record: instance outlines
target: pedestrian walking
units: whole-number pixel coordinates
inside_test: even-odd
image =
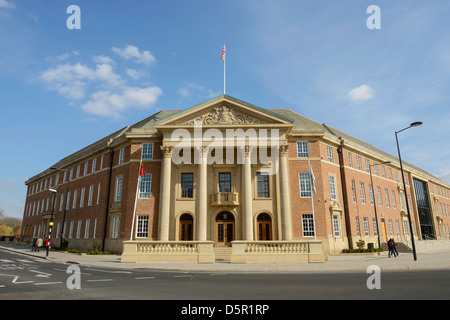
[[[37,247],[37,239],[36,236],[33,240],[32,246],[32,250],[31,250],[32,252],[36,251]]]
[[[396,250],[396,245],[393,238],[390,238],[388,242],[388,246],[389,250],[388,256],[390,259],[391,253],[395,258],[398,254],[397,249]]]
[[[40,250],[40,248],[43,244],[43,240],[40,236],[37,240],[36,244],[37,250],[38,253]]]

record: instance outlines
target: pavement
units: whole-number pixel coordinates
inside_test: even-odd
[[[1,243],[0,249],[14,252],[25,255],[44,259],[55,262],[69,264],[75,264],[83,266],[122,269],[133,270],[131,269],[144,270],[159,270],[183,272],[214,272],[227,273],[231,272],[268,273],[273,273],[332,272],[366,272],[368,267],[373,265],[377,266],[382,270],[398,271],[407,270],[435,270],[450,269],[450,250],[421,253],[417,253],[417,260],[414,260],[413,253],[402,253],[398,256],[389,258],[386,252],[378,255],[351,255],[347,254],[329,255],[327,260],[323,263],[288,264],[233,264],[223,261],[219,261],[213,264],[177,263],[122,263],[120,255],[87,255],[50,250],[49,255],[46,257],[46,251],[41,249],[40,252],[31,252],[30,246],[22,246],[15,244],[7,244]]]

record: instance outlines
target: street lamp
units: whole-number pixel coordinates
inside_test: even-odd
[[[68,197],[69,188],[70,180],[70,176],[69,174],[66,190],[65,199],[63,217],[62,226],[60,240],[60,247],[62,247],[63,240],[63,236],[65,224],[65,220],[68,201],[67,197]],[[55,170],[64,171],[66,174],[69,170],[62,169],[55,167],[50,167],[50,170]]]
[[[50,188],[49,191],[53,193],[53,197],[52,210],[51,216],[49,224],[49,230],[48,241],[46,245],[46,257],[48,256],[51,244],[51,239],[53,223],[54,210],[57,191],[57,190]]]
[[[377,163],[373,163],[371,166],[369,163],[369,170],[371,182],[372,193],[374,201],[374,206],[376,222],[377,233],[378,241],[378,248],[381,248],[380,237],[378,221],[376,205],[375,200],[375,195],[374,191],[373,182],[372,176],[371,167],[380,164],[380,165],[384,164],[388,164],[392,162],[390,161],[385,161],[387,162]]]
[[[400,151],[398,139],[397,134],[403,131],[412,127],[416,127],[422,125],[422,122],[414,122],[410,124],[410,126],[403,129],[399,131],[395,132],[396,141],[397,145],[398,152],[403,183],[406,202],[407,212],[409,224],[410,229],[412,246],[413,251],[413,255],[415,262],[417,259],[416,249],[415,247],[414,236],[411,218],[409,205],[407,192],[406,191],[406,186],[404,173],[403,168]]]

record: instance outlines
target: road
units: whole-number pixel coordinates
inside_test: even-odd
[[[189,273],[152,270],[127,270],[89,267],[75,265],[75,269],[79,268],[79,274],[69,270],[70,265],[0,250],[0,300],[108,300],[112,299],[183,300],[180,306],[197,301],[244,301],[249,300],[267,303],[278,300],[354,299],[363,300],[386,299],[431,300],[450,299],[450,270],[418,271],[381,271],[380,276],[381,289],[368,289],[367,282],[370,274],[345,272],[341,273],[266,273]]]

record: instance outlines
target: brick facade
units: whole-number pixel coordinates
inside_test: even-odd
[[[287,109],[266,110],[252,106],[228,96],[222,96],[183,112],[194,115],[205,106],[227,103],[241,111],[255,110],[255,118],[262,119],[273,115],[284,121],[282,125],[288,129],[285,137],[288,148],[289,192],[292,239],[315,238],[322,241],[324,250],[333,253],[354,246],[359,239],[378,247],[376,230],[377,221],[381,243],[392,236],[398,241],[406,241],[411,237],[408,227],[403,187],[398,159],[335,129],[317,123]],[[133,228],[132,239],[136,239],[139,225],[140,235],[145,234],[145,239],[158,240],[159,236],[162,159],[161,147],[167,139],[167,132],[156,125],[178,113],[174,111],[162,111],[136,124],[123,129],[59,161],[52,167],[29,179],[23,221],[23,239],[28,240],[48,233],[48,223],[52,218],[52,188],[57,190],[55,208],[53,214],[54,227],[52,231],[53,245],[59,246],[64,219],[66,228],[64,236],[70,247],[92,249],[94,242],[106,251],[121,252],[123,241],[129,240]],[[215,220],[220,212],[230,212],[234,218],[234,240],[242,239],[244,235],[243,206],[243,165],[212,165],[208,167],[207,206],[207,238],[212,241],[217,235]],[[435,177],[412,165],[404,163],[407,184],[406,189],[409,198],[416,239],[423,239],[419,215],[418,200],[413,181],[418,180],[425,183],[433,229],[433,237],[448,240],[450,231],[450,187]],[[198,165],[180,165],[172,164],[169,240],[180,240],[183,213],[192,217],[193,237],[198,235],[197,196]],[[257,198],[258,183],[255,178],[260,167],[257,163],[251,170],[253,238],[258,241],[262,226],[257,218],[263,213],[270,217],[272,240],[280,240],[283,235],[282,197],[279,172],[268,180],[269,197]],[[221,207],[209,200],[218,190],[218,172],[231,172],[232,188],[238,196],[237,203]],[[152,157],[142,161],[149,185],[150,196],[137,197],[135,217],[134,210],[143,143],[151,145]],[[309,196],[301,196],[299,173],[310,173],[310,165],[314,174],[316,192]],[[181,198],[181,173],[193,172],[193,197],[188,199]],[[306,217],[314,213],[315,234],[304,234]],[[307,142],[307,156],[299,156],[297,146],[298,141]],[[70,200],[66,209],[64,205],[69,190]],[[265,128],[264,120],[255,127]],[[120,198],[117,198],[118,185],[121,185]],[[68,183],[68,177],[72,171],[72,179]],[[372,196],[370,189],[372,182],[374,187]],[[378,220],[374,221],[376,207]],[[372,169],[372,179],[367,164]]]

